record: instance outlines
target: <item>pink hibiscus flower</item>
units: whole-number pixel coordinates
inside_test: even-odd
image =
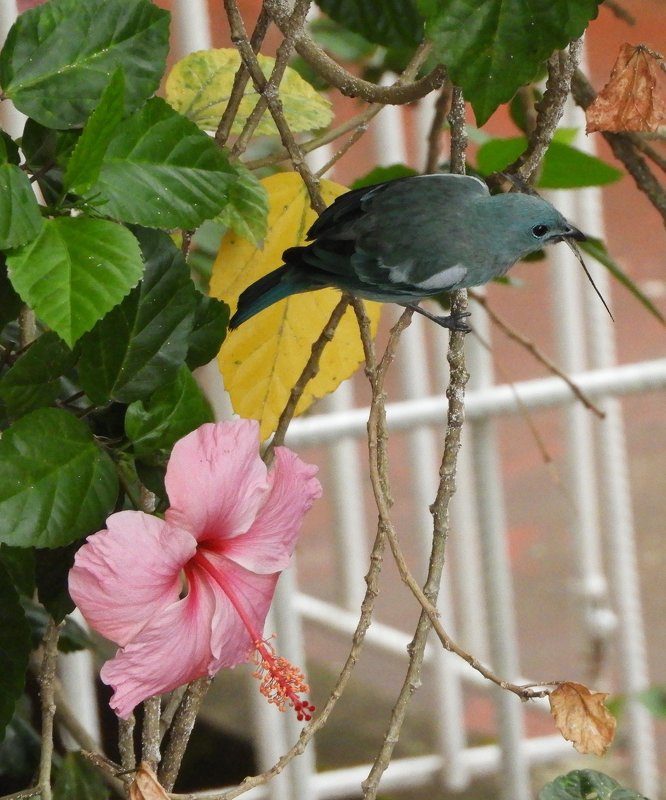
[[[271,646],[263,639],[263,627],[280,572],[289,564],[304,514],[321,494],[315,466],[305,464],[286,447],[276,447],[274,465],[269,472],[259,455],[259,425],[251,420],[205,424],[176,443],[166,471],[166,489],[171,503],[164,520],[138,511],[123,511],[109,516],[106,529],[92,535],[79,550],[69,577],[70,595],[92,627],[121,648],[102,668],[101,679],[115,689],[110,706],[125,719],[139,702],[248,659],[254,654],[265,695],[283,709],[288,702],[295,707],[300,719],[309,719],[312,707],[297,694],[307,690],[301,673],[283,659],[277,659]]]

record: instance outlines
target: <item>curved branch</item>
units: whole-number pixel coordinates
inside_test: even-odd
[[[296,39],[295,47],[297,51],[317,72],[325,80],[346,96],[359,98],[371,103],[398,105],[414,102],[441,87],[446,77],[446,71],[440,64],[424,77],[408,84],[403,84],[399,81],[390,86],[380,86],[357,77],[341,67],[320,48],[303,30]],[[288,25],[289,15],[277,0],[265,0],[264,6],[276,25],[282,30]]]

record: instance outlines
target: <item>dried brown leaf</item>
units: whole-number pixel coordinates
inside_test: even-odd
[[[620,132],[634,131],[639,132],[654,132],[666,118],[666,103],[660,92],[659,79],[664,80],[660,72],[662,61],[658,55],[642,45],[635,46],[625,43],[621,47],[609,80],[586,111],[587,132],[599,131]]]
[[[604,704],[608,693],[592,692],[584,685],[572,682],[564,682],[549,694],[550,709],[556,725],[566,740],[571,741],[578,752],[586,754],[603,755],[613,740],[616,727],[616,721]]]
[[[146,761],[142,761],[129,788],[129,794],[130,800],[169,800],[169,795],[159,782],[155,773]]]

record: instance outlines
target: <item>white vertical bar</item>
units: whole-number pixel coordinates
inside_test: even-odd
[[[435,702],[438,712],[434,717],[439,750],[444,758],[442,776],[447,786],[454,789],[464,788],[469,783],[469,772],[463,758],[466,741],[460,673],[454,669],[451,656],[435,640],[433,662]],[[431,428],[417,427],[409,434],[408,443],[410,494],[414,507],[412,513],[413,533],[419,536],[423,563],[427,563],[431,545],[433,520],[429,510],[437,492],[438,458],[435,443],[435,431]],[[409,327],[401,337],[400,378],[405,399],[415,399],[430,394],[430,378],[427,361],[426,329],[435,324],[415,314]],[[447,569],[443,577],[438,599],[438,606],[447,629],[453,634],[455,627],[451,589]]]
[[[24,115],[16,110],[11,100],[4,100],[0,105],[0,127],[14,138],[20,136],[26,119]],[[0,0],[0,45],[4,42],[10,29],[17,17],[18,13],[18,8],[15,0]]]
[[[306,668],[301,622],[294,610],[293,599],[296,592],[295,564],[281,574],[265,629],[268,636],[272,630],[278,631],[278,638],[275,645],[279,655],[287,658],[305,672]],[[298,722],[292,709],[288,709],[283,713],[278,712],[274,706],[268,703],[259,695],[255,705],[255,731],[258,738],[260,769],[264,770],[273,765],[296,740],[304,723]],[[303,754],[294,760],[273,780],[268,784],[270,800],[315,800],[312,778],[315,772],[315,748],[312,740]]]
[[[173,53],[178,59],[192,52],[211,48],[210,23],[207,0],[174,0],[172,9],[173,21],[172,29],[174,38]]]
[[[605,511],[604,520],[609,542],[609,558],[615,602],[619,612],[619,643],[621,651],[620,665],[624,691],[628,696],[625,714],[630,732],[629,743],[633,775],[639,791],[649,797],[659,795],[659,783],[654,722],[647,708],[636,699],[635,695],[649,687],[648,662],[640,590],[640,577],[637,564],[636,543],[621,402],[614,398],[605,398],[600,405],[607,415],[599,430],[598,443],[600,451],[601,475]],[[614,327],[605,309],[585,281],[584,289],[589,297],[586,316],[591,346],[591,367],[604,369],[617,364]],[[572,199],[577,219],[584,221],[584,231],[599,238],[604,236],[600,189],[593,187],[574,193]],[[595,283],[604,297],[609,300],[612,287],[607,270],[598,263],[590,263],[589,268]],[[580,110],[571,106],[567,109],[564,123],[583,130],[585,119]],[[594,138],[578,134],[576,146],[595,156]]]
[[[481,419],[468,423],[479,504],[478,510],[488,608],[490,653],[493,668],[509,681],[520,674],[518,642],[510,567],[505,537],[506,533],[505,509],[501,481],[501,474],[494,421]],[[507,691],[493,688],[493,694],[498,712],[503,784],[502,797],[506,800],[529,800],[531,793],[528,768],[522,747],[525,736],[522,707],[516,697]],[[468,336],[468,367],[470,374],[470,384],[476,389],[492,386],[493,380],[491,357],[478,341]],[[475,314],[474,326],[484,341],[489,341],[490,330],[486,314],[477,310]]]
[[[335,515],[332,528],[336,532],[334,545],[337,557],[338,591],[336,599],[341,606],[351,611],[359,610],[365,594],[364,576],[368,568],[369,556],[364,496],[365,485],[361,465],[367,463],[367,458],[362,454],[361,445],[354,437],[340,437],[328,447],[328,456],[331,469],[331,489]],[[326,408],[332,412],[344,411],[353,407],[353,389],[351,381],[345,381],[335,392],[325,400]]]

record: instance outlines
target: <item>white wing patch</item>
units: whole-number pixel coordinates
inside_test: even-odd
[[[389,268],[390,280],[395,283],[406,284],[415,289],[430,293],[437,293],[448,290],[458,285],[467,276],[467,268],[460,264],[456,264],[430,276],[419,282],[413,282],[410,274],[413,267],[413,260]]]

